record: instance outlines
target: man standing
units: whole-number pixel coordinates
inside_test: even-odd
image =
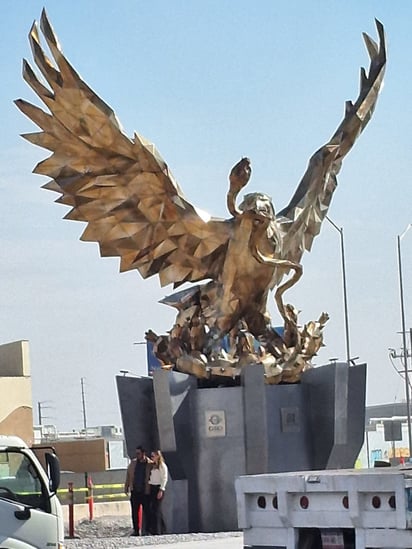
[[[149,482],[150,473],[153,465],[151,460],[147,458],[145,449],[140,446],[136,447],[136,457],[130,463],[127,470],[124,491],[128,496],[130,491],[131,510],[133,527],[133,531],[132,535],[136,536],[143,535],[147,533],[150,521],[149,516],[150,489]],[[138,516],[141,505],[142,509],[142,520],[141,529],[139,532]]]

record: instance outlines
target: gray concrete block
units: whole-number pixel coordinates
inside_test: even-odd
[[[186,528],[190,531],[228,531],[237,529],[236,500],[234,486],[235,479],[243,474],[318,469],[329,467],[352,467],[363,441],[365,409],[366,365],[351,366],[336,364],[316,368],[305,372],[299,384],[265,385],[261,366],[251,365],[244,369],[241,386],[210,388],[198,388],[196,378],[176,372],[158,371],[153,379],[118,378],[118,389],[125,435],[129,447],[133,447],[139,435],[141,440],[151,440],[156,437],[168,463],[171,479],[170,494],[179,524],[174,520],[167,526],[171,532]]]

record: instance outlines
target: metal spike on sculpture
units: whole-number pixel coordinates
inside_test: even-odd
[[[178,312],[175,324],[168,335],[159,336],[150,330],[145,337],[155,343],[155,351],[164,366],[196,375],[204,379],[237,379],[243,364],[264,363],[267,383],[297,381],[323,343],[322,329],[329,316],[323,312],[318,319],[299,327],[297,311],[291,304],[284,304],[283,295],[302,275],[301,258],[304,251],[310,249],[328,211],[342,161],[372,116],[383,79],[386,61],[384,30],[382,24],[376,20],[379,44],[364,34],[370,61],[369,71],[361,70],[360,92],[355,102],[347,102],[343,120],[329,141],[312,155],[304,175],[288,205],[277,214],[269,196],[261,193],[247,194],[238,207],[236,198],[251,177],[250,159],[242,158],[230,172],[227,205],[231,216],[228,220],[210,217],[188,202],[156,148],[137,133],[132,139],[125,135],[112,109],[99,98],[80,77],[66,59],[44,11],[41,17],[41,29],[53,59],[49,59],[41,46],[37,23],[32,26],[29,36],[35,62],[46,83],[42,84],[28,63],[23,64],[23,77],[47,107],[49,113],[19,98],[15,103],[42,131],[22,136],[32,143],[52,151],[51,156],[37,165],[33,172],[53,178],[45,187],[61,194],[57,201],[72,208],[65,218],[88,223],[80,239],[99,243],[101,256],[120,256],[120,271],[137,269],[144,278],[158,274],[162,286],[206,281],[167,297],[162,301],[177,308]],[[271,289],[284,324],[282,331],[273,330],[267,308],[268,293]]]

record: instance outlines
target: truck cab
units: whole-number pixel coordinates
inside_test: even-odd
[[[0,435],[0,547],[6,549],[40,549],[51,548],[62,549],[64,545],[64,526],[61,507],[56,494],[60,479],[60,469],[57,457],[53,451],[48,451],[45,455],[47,474],[31,449],[18,437]]]

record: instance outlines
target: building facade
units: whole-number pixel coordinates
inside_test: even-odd
[[[0,345],[0,434],[9,435],[15,435],[20,437],[27,443],[31,445],[33,441],[33,425],[32,392],[29,352],[29,345],[28,341],[18,341]]]

